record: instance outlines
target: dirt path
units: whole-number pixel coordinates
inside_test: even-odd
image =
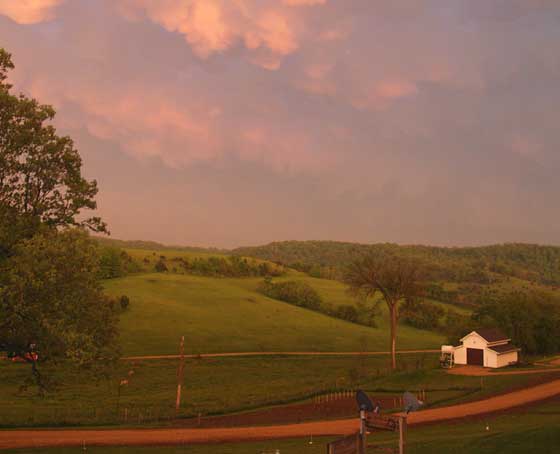
[[[302,352],[242,352],[220,353],[196,354],[191,354],[185,355],[185,358],[209,358],[232,357],[257,356],[355,356],[390,355],[389,351],[348,352],[318,352],[304,351]],[[180,357],[179,355],[148,355],[146,356],[129,356],[121,358],[123,360],[147,360],[170,359],[176,359]],[[440,353],[439,349],[422,349],[418,350],[405,350],[397,351],[398,354]]]
[[[75,430],[20,430],[0,431],[0,449],[15,448],[33,448],[53,446],[81,446],[84,442],[88,445],[106,446],[113,445],[180,445],[184,443],[216,443],[302,437],[313,436],[346,435],[358,429],[358,423],[356,419],[339,420],[261,427],[218,428],[202,429],[153,429]],[[441,421],[486,414],[546,399],[560,394],[560,379],[541,385],[478,401],[446,407],[430,409],[410,414],[407,419],[411,425]]]
[[[560,373],[560,368],[551,368],[553,367],[535,369],[519,370],[510,370],[495,372],[491,369],[484,368],[480,366],[458,366],[447,370],[448,373],[454,375],[477,376],[492,376],[515,375],[527,375],[531,374],[554,373]]]

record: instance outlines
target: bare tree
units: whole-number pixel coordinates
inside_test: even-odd
[[[390,323],[392,368],[396,370],[396,339],[399,314],[399,303],[418,294],[420,275],[420,267],[418,263],[411,259],[399,257],[389,254],[370,254],[356,261],[349,266],[345,276],[345,280],[351,293],[357,296],[372,297],[380,293],[388,308],[390,316]]]

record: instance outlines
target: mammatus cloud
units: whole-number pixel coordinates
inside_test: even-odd
[[[449,244],[496,241],[559,241],[560,214],[554,208],[560,188],[560,138],[557,128],[560,68],[560,3],[556,0],[487,0],[483,2],[379,0],[0,0],[0,44],[13,54],[17,69],[10,75],[16,87],[57,109],[56,127],[73,137],[84,157],[86,171],[100,180],[102,209],[117,236],[153,238],[168,242],[233,245],[287,238],[321,238],[372,241],[428,242]],[[47,26],[20,25],[52,20],[56,13],[58,20]]]
[[[100,91],[96,86],[80,80],[66,83],[52,79],[42,79],[36,78],[30,84],[27,90],[40,100],[57,106],[62,112],[57,124],[65,129],[86,129],[91,136],[118,144],[128,154],[138,159],[156,158],[172,169],[185,168],[197,163],[208,162],[216,164],[227,157],[261,164],[280,173],[315,173],[337,161],[335,153],[319,144],[315,135],[293,120],[287,120],[289,112],[283,114],[275,111],[253,116],[247,115],[240,118],[208,99],[208,93],[192,91],[183,99],[178,99],[163,89],[152,89],[149,93],[142,84],[130,84],[126,87],[114,87]],[[81,113],[80,118],[64,115],[62,111],[69,106],[78,107]]]
[[[52,19],[54,16],[56,7],[66,0],[0,0],[0,14],[8,17],[20,24],[32,24],[41,22]]]
[[[326,0],[165,0],[156,2],[148,0],[119,0],[118,9],[126,18],[137,21],[146,18],[160,25],[169,31],[179,33],[183,36],[198,57],[207,58],[215,54],[219,54],[236,47],[243,47],[250,54],[249,60],[268,69],[278,69],[284,57],[293,53],[299,48],[302,37],[305,33],[303,11],[293,6],[309,6],[326,4]]]

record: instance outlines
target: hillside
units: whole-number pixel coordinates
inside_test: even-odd
[[[217,278],[167,273],[151,273],[134,275],[105,281],[107,292],[115,296],[126,294],[132,299],[131,307],[121,315],[121,344],[125,355],[176,354],[180,336],[185,334],[187,352],[198,353],[245,351],[341,351],[388,350],[388,323],[384,314],[380,317],[377,329],[357,325],[265,297],[256,291],[260,278]],[[402,326],[399,333],[398,349],[437,348],[443,339],[439,334]],[[346,294],[344,286],[336,282],[330,282],[320,290],[323,298],[333,304],[354,303]]]
[[[493,273],[537,282],[546,285],[560,285],[560,247],[528,244],[507,244],[478,247],[456,247],[452,248],[416,245],[402,246],[390,243],[378,244],[366,244],[325,241],[285,241],[272,243],[263,246],[239,248],[234,250],[234,254],[259,258],[281,263],[309,266],[341,268],[363,254],[371,252],[375,253],[388,252],[417,258],[424,261],[433,268],[433,274],[442,276],[451,281],[483,281],[483,275]]]

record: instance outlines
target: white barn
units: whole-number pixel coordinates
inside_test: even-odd
[[[454,364],[463,364],[476,365],[491,368],[498,368],[507,366],[518,362],[518,353],[520,349],[510,344],[511,339],[498,329],[479,329],[468,334],[461,339],[462,345],[454,348]]]

